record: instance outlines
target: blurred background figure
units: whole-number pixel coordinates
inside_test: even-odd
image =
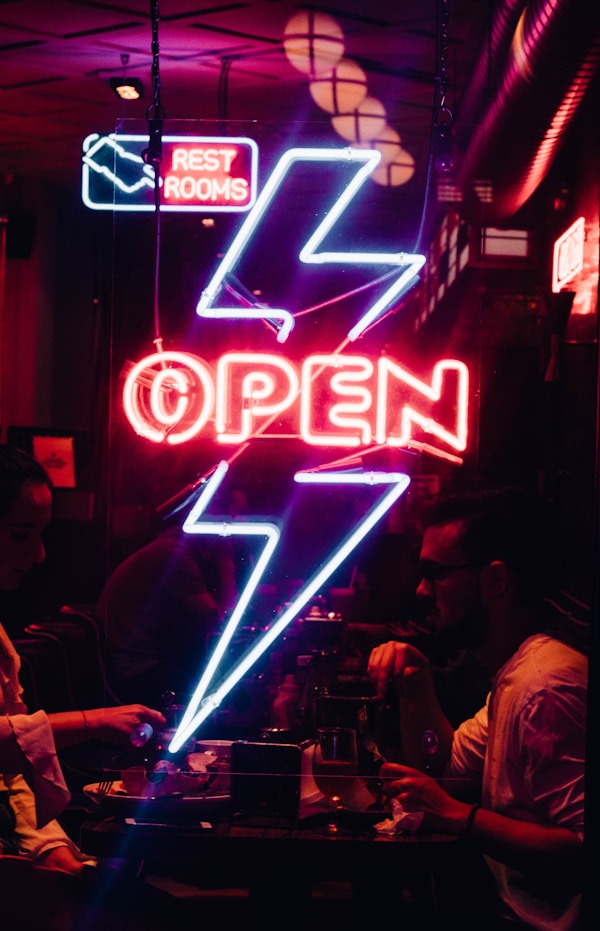
[[[251,564],[251,554],[239,551],[236,538],[187,534],[181,527],[188,509],[177,505],[168,518],[169,525],[114,569],[100,595],[94,611],[105,631],[107,675],[113,689],[121,701],[129,701],[126,696],[135,695],[137,699],[157,706],[165,692],[173,692],[179,702],[185,701],[197,683],[212,639],[221,629],[224,618],[234,608],[240,587]],[[226,503],[227,519],[246,512],[245,492],[237,488],[229,492]]]
[[[228,538],[209,538],[184,533],[180,527],[171,527],[127,558],[110,576],[99,598],[95,612],[105,629],[107,672],[109,680],[120,700],[131,694],[144,695],[150,703],[159,702],[164,692],[170,690],[183,697],[197,680],[210,636],[218,630],[226,611],[232,609],[237,594],[233,553]]]

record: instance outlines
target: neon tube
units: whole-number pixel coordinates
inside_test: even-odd
[[[248,653],[231,671],[215,692],[202,699],[196,692],[168,748],[171,753],[177,752],[181,747],[220,704],[233,688],[288,626],[302,608],[385,514],[408,487],[410,480],[405,473],[381,473],[373,472],[366,475],[356,474],[346,483],[382,485],[392,485],[389,489],[364,517],[319,571],[296,596],[290,605],[268,630],[260,637]],[[316,483],[322,484],[326,482],[326,473],[296,473],[295,480],[305,484]],[[339,477],[334,474],[333,482]]]
[[[203,487],[202,492],[183,524],[183,532],[208,536],[220,535],[225,536],[267,536],[266,546],[256,562],[255,566],[205,669],[179,727],[184,727],[203,697],[235,632],[279,541],[279,528],[275,525],[267,522],[199,520],[206,510],[228,471],[228,463],[222,460]]]
[[[355,252],[317,252],[319,247],[338,221],[361,187],[380,161],[380,154],[377,150],[349,148],[343,149],[319,149],[301,148],[291,149],[282,156],[265,185],[251,212],[247,217],[197,304],[196,311],[200,316],[239,318],[254,316],[263,319],[284,317],[286,321],[277,334],[278,342],[285,342],[291,329],[288,318],[294,319],[290,312],[280,308],[275,311],[259,306],[252,315],[247,308],[221,306],[217,304],[217,295],[225,284],[225,280],[243,254],[290,169],[298,161],[324,162],[363,162],[356,173],[300,251],[299,260],[306,264],[323,264],[328,263],[374,265],[408,266],[383,294],[365,313],[348,333],[349,341],[354,341],[387,310],[395,299],[408,289],[425,262],[425,256],[405,253]]]

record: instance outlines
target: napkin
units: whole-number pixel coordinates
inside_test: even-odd
[[[392,798],[391,803],[391,811],[392,817],[374,824],[374,829],[379,833],[392,835],[406,833],[416,833],[422,825],[424,814],[422,811],[406,812],[397,798]]]

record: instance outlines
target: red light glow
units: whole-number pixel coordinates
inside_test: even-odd
[[[212,421],[216,440],[222,444],[241,445],[273,428],[275,415],[291,425],[292,434],[311,446],[337,446],[349,448],[374,444],[398,447],[409,445],[416,430],[459,452],[467,448],[468,391],[468,369],[458,360],[441,360],[434,365],[430,383],[421,380],[390,358],[382,357],[375,362],[366,356],[316,353],[298,365],[275,353],[229,352],[217,359],[214,372],[207,362],[187,353],[167,352],[150,355],[133,367],[126,380],[123,397],[125,412],[135,432],[155,442],[182,443],[203,431]],[[281,432],[272,432],[271,437],[283,436]]]

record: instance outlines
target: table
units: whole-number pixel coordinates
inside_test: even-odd
[[[341,834],[330,836],[323,832],[323,824],[256,819],[246,816],[242,821],[234,817],[215,823],[208,829],[188,824],[130,824],[126,820],[90,818],[82,824],[81,848],[99,857],[115,857],[134,864],[144,862],[145,868],[154,873],[163,866],[172,874],[179,863],[187,878],[195,876],[200,887],[224,882],[248,889],[248,911],[253,920],[259,918],[264,928],[264,914],[280,914],[291,908],[297,921],[311,915],[313,883],[323,880],[345,880],[352,884],[353,899],[349,906],[353,917],[372,914],[374,900],[381,918],[389,910],[388,917],[397,920],[400,910],[409,907],[423,915],[426,911],[443,906],[460,858],[461,843],[449,835],[379,835],[364,818],[348,819]]]

